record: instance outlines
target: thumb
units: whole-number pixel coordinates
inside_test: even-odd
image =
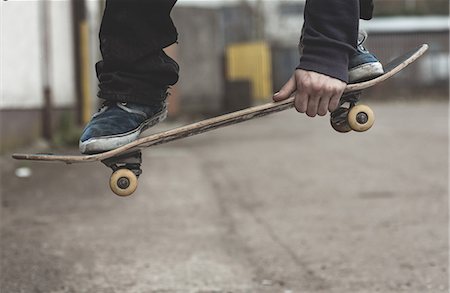
[[[296,90],[297,88],[295,77],[296,76],[292,76],[288,82],[284,85],[280,91],[274,94],[273,99],[276,102],[288,99]]]

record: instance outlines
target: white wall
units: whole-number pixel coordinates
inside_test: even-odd
[[[42,99],[41,72],[40,60],[41,52],[41,46],[39,34],[39,2],[35,1],[2,1],[1,4],[1,71],[1,82],[2,86],[1,91],[0,108],[15,107],[34,107],[39,105]]]
[[[305,2],[304,0],[290,0],[284,1],[280,0],[276,1],[267,0],[262,2],[264,10],[265,19],[266,27],[266,34],[267,38],[273,41],[284,44],[288,45],[297,46],[299,42],[302,28],[303,24],[303,13],[294,13],[287,15],[281,15],[280,9],[280,5],[284,3],[295,3],[297,4]]]
[[[96,98],[98,89],[98,81],[96,75],[95,69],[95,65],[101,58],[99,46],[99,32],[101,23],[101,19],[103,15],[103,5],[102,1],[98,0],[90,0],[86,2],[87,15],[87,19],[89,24],[89,29],[90,37],[89,35],[90,49],[90,64],[91,76],[90,83],[91,105],[91,110],[96,111],[100,100]]]
[[[51,49],[52,57],[51,61],[52,69],[52,79],[53,101],[55,106],[65,106],[74,105],[76,100],[75,85],[75,72],[74,68],[75,64],[74,55],[73,36],[72,19],[71,2],[66,0],[64,1],[50,1],[51,13]]]
[[[36,1],[1,1],[1,72],[1,90],[0,109],[10,109],[33,108],[42,106],[43,94],[42,64],[43,56],[41,30],[41,8],[42,2]],[[51,84],[53,92],[53,102],[55,106],[62,106],[73,105],[75,101],[74,68],[70,1],[49,1],[51,21],[50,19],[51,59]]]

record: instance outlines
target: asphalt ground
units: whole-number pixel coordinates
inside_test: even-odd
[[[16,162],[7,155],[1,156],[1,292],[290,292],[421,292],[448,292],[449,221],[448,210],[449,159],[448,154],[449,119],[447,102],[372,103],[377,118],[376,127],[367,133],[338,134],[331,130],[327,119],[309,119],[291,110],[144,151],[144,172],[139,181],[139,189],[132,197],[123,199],[113,195],[108,186],[109,170],[100,164],[72,165]],[[29,178],[18,178],[14,172],[20,166],[30,167],[32,173]],[[158,129],[174,126],[165,124]]]

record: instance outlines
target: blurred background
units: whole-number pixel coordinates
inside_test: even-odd
[[[93,0],[1,1],[0,200],[0,292],[7,292],[302,292],[327,293],[368,292],[399,293],[448,292],[449,286],[449,168],[449,0],[375,0],[375,19],[360,24],[369,34],[367,47],[385,63],[423,43],[431,45],[425,56],[393,78],[364,92],[362,102],[371,106],[376,116],[375,126],[369,132],[341,134],[332,130],[328,118],[310,119],[291,110],[143,151],[143,170],[138,189],[132,197],[124,199],[114,196],[107,185],[111,171],[100,164],[70,165],[13,161],[12,152],[49,152],[78,154],[78,139],[82,128],[99,106],[94,65],[100,58],[98,47],[98,31],[105,2]],[[305,0],[241,1],[179,0],[172,15],[180,34],[179,43],[166,51],[181,64],[181,78],[170,97],[170,119],[148,131],[157,132],[264,102],[288,80],[299,61],[298,47]]]
[[[100,1],[8,1],[3,3],[2,26],[2,76],[2,98],[0,104],[2,130],[1,145],[3,150],[25,145],[40,137],[53,140],[60,131],[66,133],[72,126],[81,127],[97,109],[98,102],[96,98],[97,84],[94,65],[100,58],[98,47],[98,33],[104,2]],[[180,44],[166,49],[181,65],[181,79],[171,98],[170,118],[200,114],[213,115],[246,107],[256,102],[264,102],[287,81],[299,60],[297,48],[305,1],[197,1],[181,0],[172,14],[180,34]],[[448,15],[448,2],[444,0],[379,0],[376,4],[375,20],[362,22],[360,26],[370,34],[367,46],[385,63],[422,43],[430,43],[431,51],[414,66],[414,70],[407,70],[388,82],[369,91],[368,95],[380,100],[390,100],[399,98],[448,97],[449,20]]]

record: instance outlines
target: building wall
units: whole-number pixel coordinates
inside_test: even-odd
[[[251,86],[251,98],[257,100],[265,100],[273,94],[272,81],[272,62],[270,46],[265,42],[247,42],[228,46],[226,52],[226,64],[227,80],[232,82],[245,80],[250,82]]]
[[[265,37],[273,43],[277,43],[294,46],[298,45],[304,20],[303,17],[304,8],[306,1],[302,0],[285,0],[273,1],[267,0],[262,2],[265,26]]]
[[[375,16],[382,16],[397,15],[401,14],[406,15],[448,15],[449,7],[449,0],[375,0]]]
[[[23,108],[19,109],[2,109],[0,112],[0,154],[18,147],[28,146],[30,144],[34,143],[42,134],[41,124],[40,122],[42,118],[42,111],[37,108]],[[53,123],[54,127],[59,126],[66,121],[71,120],[75,117],[75,111],[72,106],[67,108],[63,107],[59,107],[52,110]],[[64,131],[68,129],[66,124]]]
[[[422,44],[426,43],[430,45],[430,50],[418,61],[391,79],[378,86],[365,91],[365,96],[372,96],[378,99],[384,99],[416,97],[448,97],[449,65],[449,17],[391,17],[375,19],[367,22],[362,21],[362,28],[368,32],[369,36],[365,46],[385,64]],[[299,62],[299,54],[296,46],[274,42],[272,47],[273,61],[273,81],[275,90],[280,88],[289,78],[292,74],[293,67]]]
[[[86,1],[87,16],[87,20],[89,24],[89,34],[90,32],[89,41],[89,49],[90,51],[89,60],[91,71],[90,85],[91,105],[91,111],[97,111],[100,100],[96,97],[98,89],[98,82],[97,77],[95,71],[95,63],[101,59],[101,55],[99,45],[99,31],[104,8],[105,4],[105,0],[97,0],[95,1]]]
[[[0,109],[11,108],[24,108],[37,107],[41,105],[42,97],[42,91],[41,68],[40,60],[42,53],[39,28],[39,2],[35,1],[10,1],[6,2],[2,1],[1,4],[2,9],[1,18],[2,25],[1,28],[1,65],[2,73],[0,78],[2,86],[1,90]]]
[[[44,86],[44,57],[42,24],[43,20],[43,1],[1,1],[1,42],[1,69],[0,128],[0,147],[3,151],[18,146],[26,145],[42,135],[42,125],[43,119],[42,108],[44,104],[43,90]],[[74,110],[77,102],[76,94],[74,48],[77,44],[73,44],[72,10],[71,1],[47,1],[48,5],[49,64],[50,84],[52,95],[52,123],[55,130],[60,126],[60,120],[63,116],[76,117]],[[99,1],[89,1],[88,10],[91,24],[90,29],[92,34],[91,51],[91,64],[92,82],[94,82],[95,74],[93,63],[98,57],[98,44],[97,40],[100,12]],[[96,90],[93,85],[92,90],[93,97]]]
[[[429,51],[419,60],[393,78],[378,87],[375,87],[367,91],[368,94],[381,99],[395,95],[399,97],[422,96],[448,96],[449,64],[449,37],[448,32],[423,32],[419,33],[400,33],[396,34],[388,33],[372,33],[366,46],[385,64],[399,56],[421,44],[426,43],[430,45]]]
[[[3,75],[1,75],[2,91],[2,97],[0,101],[0,109],[34,108],[43,106],[43,58],[42,23],[42,2],[36,1],[2,1],[2,32],[1,53]],[[55,106],[66,106],[73,105],[75,101],[74,93],[73,72],[73,52],[70,1],[49,1],[50,51],[50,68],[53,97]]]
[[[393,96],[399,97],[422,96],[439,96],[448,97],[449,65],[449,17],[428,16],[426,17],[390,17],[376,18],[367,22],[362,22],[362,28],[368,32],[369,36],[367,43],[367,47],[385,64],[389,62],[396,57],[424,43],[429,44],[430,48],[426,55],[408,68],[381,86],[370,89],[367,94],[380,99],[387,96],[389,98]]]
[[[224,47],[230,44],[245,42],[256,39],[256,20],[252,11],[253,7],[246,4],[239,4],[241,5],[225,6],[220,9],[220,22],[221,38],[221,42],[220,46]]]
[[[179,43],[176,47],[178,61],[181,67],[180,76],[180,80],[178,84],[178,93],[180,100],[180,110],[184,113],[215,113],[220,110],[224,93],[223,74],[223,53],[224,48],[220,46],[222,38],[220,27],[220,17],[217,10],[207,8],[189,7],[175,7],[172,15],[175,24],[179,33]]]

